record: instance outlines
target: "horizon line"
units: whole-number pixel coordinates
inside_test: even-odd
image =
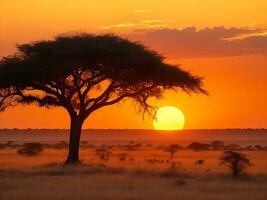
[[[161,130],[149,129],[131,128],[86,128],[81,130],[129,130],[146,131],[170,131],[168,132],[177,131],[182,131],[207,130],[267,130],[267,126],[266,128],[250,128],[246,127],[248,128],[195,128],[191,129],[173,130]],[[0,128],[0,131],[7,130],[71,130],[68,128]]]

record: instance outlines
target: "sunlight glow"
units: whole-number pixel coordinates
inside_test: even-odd
[[[160,108],[159,108],[156,113],[155,120],[154,118],[153,123],[154,129],[159,130],[182,130],[184,126],[185,122],[185,118],[183,112],[177,108],[172,106],[165,106]]]

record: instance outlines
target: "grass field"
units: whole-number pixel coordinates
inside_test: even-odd
[[[62,199],[149,199],[175,199],[192,200],[196,199],[217,200],[240,200],[238,199],[247,200],[253,199],[261,200],[265,200],[267,195],[267,177],[263,176],[243,176],[238,179],[234,179],[228,176],[215,174],[202,176],[187,176],[183,174],[173,174],[169,177],[147,171],[125,171],[121,169],[111,168],[105,168],[89,166],[75,166],[71,167],[65,166],[44,166],[42,167],[37,167],[25,170],[1,170],[0,183],[0,199],[5,200],[22,199],[33,200],[38,199],[42,200],[53,199],[57,200]]]
[[[244,152],[250,159],[253,165],[246,173],[236,180],[229,175],[230,172],[224,167],[219,165],[218,157],[221,155],[222,151],[196,151],[184,150],[178,151],[175,155],[175,171],[171,166],[170,156],[168,152],[152,147],[147,147],[132,151],[126,150],[122,148],[114,148],[110,150],[110,159],[106,162],[100,159],[95,153],[95,149],[82,148],[80,154],[84,164],[80,165],[70,166],[62,165],[67,154],[67,149],[56,149],[46,148],[40,155],[31,157],[23,156],[17,154],[17,148],[8,148],[0,150],[0,200],[23,199],[31,200],[36,199],[94,199],[180,199],[187,200],[202,199],[231,200],[266,199],[267,193],[267,151],[252,151]],[[205,160],[202,165],[195,164],[198,159]],[[120,159],[123,155],[124,159]]]

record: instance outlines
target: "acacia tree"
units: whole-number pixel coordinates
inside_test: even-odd
[[[66,162],[71,163],[79,162],[79,146],[82,124],[94,111],[106,106],[115,104],[125,99],[131,99],[135,101],[144,112],[149,111],[154,108],[148,102],[149,97],[153,97],[160,98],[164,90],[169,89],[181,89],[187,92],[197,92],[202,93],[206,91],[202,88],[201,78],[181,69],[177,66],[167,64],[163,62],[163,57],[156,52],[148,49],[138,42],[132,42],[128,40],[112,34],[102,35],[93,35],[85,33],[73,35],[60,35],[51,40],[44,40],[16,46],[18,50],[15,54],[2,58],[0,62],[0,110],[3,111],[8,107],[20,104],[26,104],[35,103],[39,106],[54,107],[63,107],[68,111],[70,118],[70,128],[69,153]]]
[[[220,159],[220,164],[223,165],[227,166],[231,171],[232,172],[232,176],[236,177],[247,168],[251,166],[252,166],[252,164],[245,154],[240,153],[238,152],[230,151],[226,151],[220,156],[219,161]]]

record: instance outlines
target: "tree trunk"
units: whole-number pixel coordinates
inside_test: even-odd
[[[67,159],[65,163],[68,164],[75,164],[80,162],[79,157],[79,148],[80,138],[83,121],[77,118],[73,119],[71,119],[70,133],[69,142],[69,151]]]

